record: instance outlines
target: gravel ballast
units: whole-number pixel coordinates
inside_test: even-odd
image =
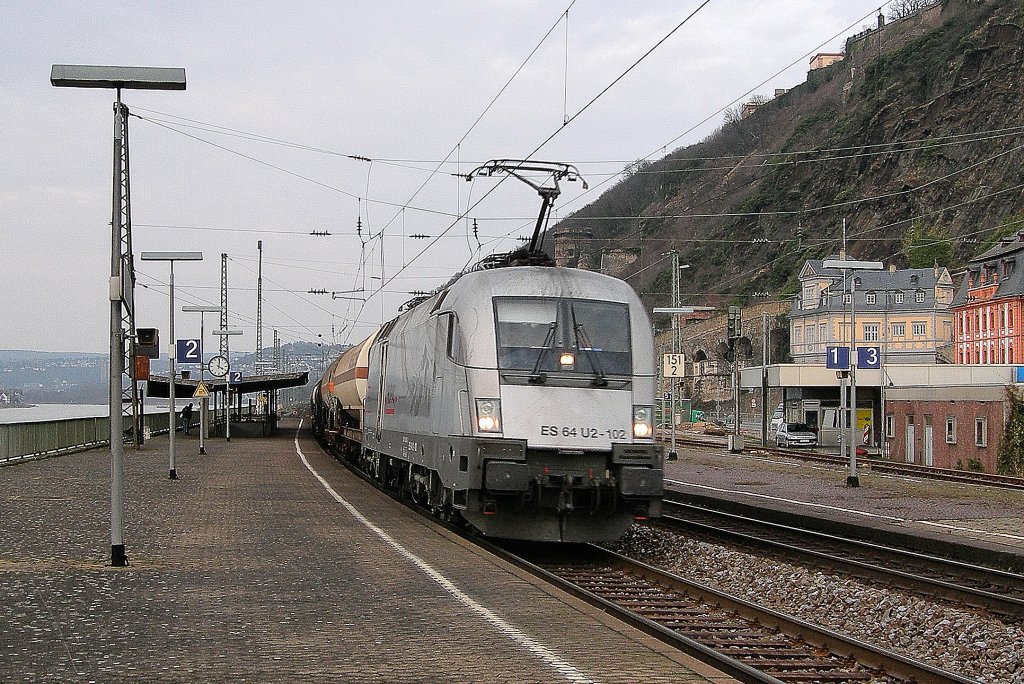
[[[985,611],[955,607],[854,579],[754,555],[694,539],[658,526],[634,526],[614,549],[623,554],[741,598],[925,662],[986,684],[1024,684],[1024,626],[1007,623]]]

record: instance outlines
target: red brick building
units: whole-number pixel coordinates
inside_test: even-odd
[[[928,387],[891,389],[887,392],[885,426],[888,453],[893,460],[948,469],[979,470],[989,473],[997,472],[999,442],[1003,433],[1007,406],[1004,386],[982,386],[978,387],[949,387],[941,389]],[[936,399],[936,394],[946,395],[944,399]]]
[[[1024,230],[1013,236],[1004,238],[996,245],[971,260],[951,308],[954,319],[954,362],[960,364],[1024,364],[1024,323],[1022,319],[1024,296]]]

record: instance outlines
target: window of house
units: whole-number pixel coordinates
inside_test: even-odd
[[[885,434],[886,438],[894,438],[895,434],[894,425],[894,415],[891,413],[887,413],[885,417]]]
[[[818,330],[818,336],[819,342],[827,342],[827,327],[825,323],[820,323]]]
[[[872,305],[876,303],[876,293],[870,292],[866,294],[866,303]]]
[[[945,441],[949,444],[957,444],[957,421],[955,416],[948,416],[946,420]]]
[[[906,333],[906,323],[900,322],[902,323],[892,323],[892,336],[897,337],[905,337]]]
[[[843,294],[843,303],[848,305],[851,301],[851,294],[847,292]]]
[[[798,344],[802,343],[803,339],[803,327],[795,327],[794,330],[794,342]]]
[[[902,292],[896,292],[894,296],[894,300],[896,304],[900,304],[904,303],[904,293]]]
[[[875,342],[879,340],[879,323],[865,323],[863,327],[864,341]]]
[[[927,323],[924,321],[916,321],[912,323],[912,335],[915,337],[923,337],[926,335],[926,331]]]
[[[987,428],[987,417],[978,417],[975,421],[975,442],[976,446],[983,447],[987,446],[988,429]]]
[[[921,290],[915,291],[915,303],[923,303],[925,300],[925,292]]]
[[[1003,278],[1007,277],[1011,274],[1013,265],[1013,260],[1007,260],[1003,262]]]

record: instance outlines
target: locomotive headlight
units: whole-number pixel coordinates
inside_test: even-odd
[[[476,399],[477,423],[479,431],[484,432],[502,432],[501,423],[500,399]]]
[[[575,363],[575,358],[573,353],[565,352],[560,355],[559,362],[561,367],[566,370],[573,370]]]
[[[633,406],[633,435],[637,438],[651,438],[653,435],[653,424],[652,420],[653,412],[653,407],[649,406]]]

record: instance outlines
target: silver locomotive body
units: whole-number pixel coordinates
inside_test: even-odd
[[[357,459],[365,471],[443,514],[456,512],[488,536],[551,541],[605,541],[618,539],[634,519],[659,515],[662,489],[661,449],[653,441],[654,358],[650,322],[635,292],[621,280],[575,269],[524,266],[473,272],[460,277],[450,287],[384,325],[366,345],[366,370]],[[338,395],[341,386],[325,394]]]

